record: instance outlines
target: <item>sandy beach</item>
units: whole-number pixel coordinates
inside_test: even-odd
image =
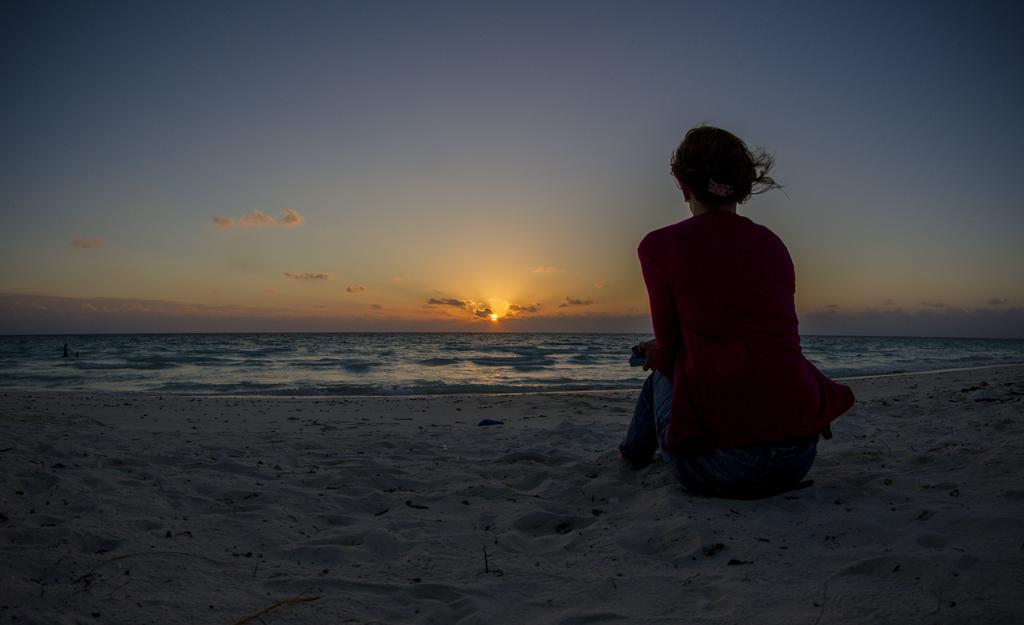
[[[622,464],[615,449],[633,409],[634,392],[363,398],[279,398],[61,394],[0,395],[0,623],[336,624],[341,623],[1011,623],[1024,621],[1024,376],[1024,365],[991,368],[849,380],[859,402],[834,424],[835,440],[821,442],[809,488],[761,501],[714,500],[685,494],[660,462],[635,472]],[[502,425],[478,426],[482,419],[502,421]]]

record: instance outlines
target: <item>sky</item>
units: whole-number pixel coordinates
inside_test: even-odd
[[[669,169],[669,158],[688,128],[704,123],[724,127],[774,155],[780,190],[756,196],[738,210],[784,239],[798,272],[796,300],[802,333],[1024,337],[1024,192],[1020,183],[1024,98],[1024,9],[1020,3],[496,2],[437,3],[345,2],[12,2],[0,6],[0,333],[183,331],[649,331],[651,325],[635,247],[646,232],[690,216]]]

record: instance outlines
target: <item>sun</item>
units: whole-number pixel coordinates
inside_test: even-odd
[[[490,319],[492,322],[496,322],[498,319],[498,315],[495,313],[491,313],[490,315]]]

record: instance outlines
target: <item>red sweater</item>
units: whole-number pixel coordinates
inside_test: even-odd
[[[852,390],[827,378],[802,355],[794,302],[795,276],[792,260],[783,242],[767,228],[733,212],[708,212],[649,233],[639,245],[638,253],[648,292],[657,348],[647,351],[648,365],[673,380],[673,398],[667,441],[670,450],[694,453],[715,449],[762,444],[798,436],[812,436],[820,432],[830,437],[829,424],[854,404]]]

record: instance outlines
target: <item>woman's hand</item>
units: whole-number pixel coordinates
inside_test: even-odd
[[[647,359],[648,349],[651,348],[656,349],[657,345],[656,340],[651,340],[649,341],[641,342],[632,348],[633,354],[640,357]],[[650,369],[649,365],[646,361],[642,369],[647,372]]]

